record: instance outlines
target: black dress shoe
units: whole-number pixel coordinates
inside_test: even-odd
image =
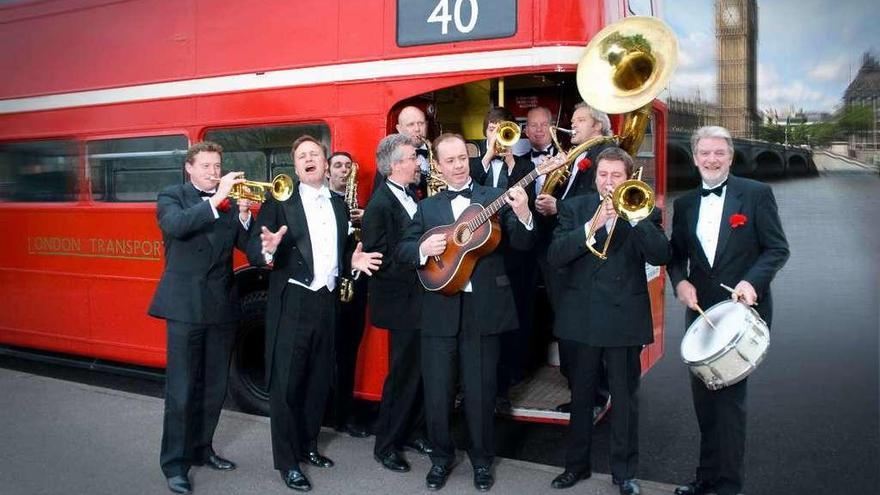
[[[391,451],[384,455],[374,454],[374,458],[386,469],[396,472],[406,472],[410,471],[410,466],[407,462],[401,455],[401,454],[395,451]]]
[[[494,483],[494,478],[489,467],[484,466],[474,467],[474,487],[479,491],[485,492],[490,490]]]
[[[186,475],[178,475],[167,478],[167,482],[169,490],[175,493],[182,494],[188,494],[192,493],[192,486],[189,479]]]
[[[566,413],[570,413],[571,409],[571,402],[568,402],[557,405],[555,408],[556,413],[557,412]]]
[[[227,471],[236,469],[236,464],[215,454],[211,454],[201,465],[204,465],[216,470],[223,471]]]
[[[312,489],[312,485],[308,479],[298,467],[281,473],[283,479],[286,486],[291,489],[301,491],[309,491]]]
[[[451,470],[445,466],[435,465],[433,464],[426,477],[426,487],[430,490],[439,490],[444,487]]]
[[[619,491],[621,495],[640,495],[640,487],[636,480],[631,478],[630,479],[620,480],[613,477],[613,483],[619,487]]]
[[[364,426],[352,423],[348,423],[343,427],[345,432],[347,432],[351,437],[358,438],[365,438],[370,436],[370,432]]]
[[[307,459],[310,464],[317,467],[324,468],[329,468],[334,466],[334,462],[330,459],[322,455],[315,451],[307,453]]]
[[[700,480],[695,480],[685,485],[677,487],[674,491],[675,495],[703,495],[711,492],[714,488],[712,483]]]
[[[551,483],[551,487],[557,489],[565,489],[574,486],[578,481],[587,479],[591,477],[591,471],[587,471],[578,473],[573,471],[565,470],[562,474],[558,475]]]
[[[429,455],[434,451],[430,444],[426,439],[420,437],[413,440],[405,444],[405,446],[414,450],[423,455]]]

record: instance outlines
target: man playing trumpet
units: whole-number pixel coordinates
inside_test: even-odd
[[[656,208],[645,220],[629,222],[619,217],[610,199],[611,192],[631,176],[634,165],[633,159],[623,150],[611,146],[598,155],[595,186],[604,196],[604,200],[596,193],[575,197],[559,203],[559,223],[548,251],[548,261],[552,267],[565,271],[554,330],[560,341],[560,351],[565,356],[572,395],[570,432],[565,460],[565,470],[550,484],[554,488],[568,488],[591,475],[591,453],[592,414],[598,377],[603,361],[606,365],[614,405],[611,411],[611,468],[613,481],[624,495],[639,494],[641,489],[635,480],[638,462],[638,404],[637,395],[640,373],[640,353],[644,345],[653,343],[653,325],[644,264],[663,265],[670,261],[671,249],[662,229],[660,211]],[[613,229],[614,233],[604,260],[593,254],[589,247],[601,248]]]

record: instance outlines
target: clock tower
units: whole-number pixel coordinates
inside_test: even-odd
[[[757,0],[715,0],[718,65],[717,63],[717,95],[721,125],[727,128],[733,137],[748,138],[756,138],[759,119],[757,108]]]

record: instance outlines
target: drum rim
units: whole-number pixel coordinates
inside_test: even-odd
[[[680,344],[680,353],[682,361],[688,366],[703,365],[707,365],[714,360],[736,346],[742,339],[745,335],[744,331],[739,332],[737,336],[720,349],[710,356],[698,361],[692,361],[685,358],[683,346],[684,342],[694,325],[699,320],[694,320],[688,328],[685,333]],[[766,325],[766,323],[753,308],[739,301],[735,301],[730,299],[718,302],[703,312],[708,314],[715,308],[719,306],[731,303],[741,305],[752,312],[755,317]],[[756,365],[762,360],[767,351],[765,350],[761,357]],[[769,330],[768,333],[768,347],[769,349]]]

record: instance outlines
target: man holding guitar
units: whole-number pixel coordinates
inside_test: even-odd
[[[425,405],[429,439],[434,448],[431,458],[432,466],[426,478],[427,489],[438,490],[444,486],[456,457],[451,432],[451,417],[456,386],[456,362],[463,390],[466,420],[471,442],[468,454],[474,469],[474,486],[481,491],[488,491],[495,482],[491,470],[494,454],[494,414],[496,383],[496,368],[499,355],[499,335],[516,327],[518,323],[513,296],[502,253],[506,249],[529,249],[533,241],[532,216],[524,189],[518,185],[506,191],[476,184],[471,180],[468,154],[464,140],[460,135],[447,133],[438,137],[434,144],[439,168],[447,185],[447,190],[420,202],[414,218],[404,232],[395,254],[397,262],[423,268],[430,257],[435,265],[456,250],[468,250],[469,241],[479,240],[483,231],[495,231],[495,242],[503,229],[505,240],[500,250],[487,249],[483,257],[467,263],[461,258],[450,257],[453,270],[458,259],[458,269],[464,268],[461,290],[452,289],[450,284],[443,284],[444,290],[427,290],[422,300],[421,329],[422,370],[424,379]],[[459,223],[466,218],[462,213],[467,209],[483,209],[473,204],[488,206],[507,205],[499,211],[500,220]],[[455,223],[455,236],[448,232],[424,236],[430,229]],[[499,208],[487,208],[485,213]]]

